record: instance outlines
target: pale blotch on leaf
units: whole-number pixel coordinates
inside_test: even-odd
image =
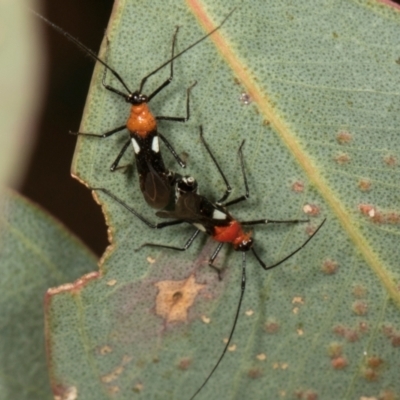
[[[237,347],[235,344],[233,344],[228,347],[228,351],[232,352],[236,351]]]
[[[297,315],[299,312],[299,307],[294,307],[292,311],[293,314]]]
[[[121,364],[116,367],[109,373],[104,375],[100,378],[103,383],[110,383],[114,381],[121,375],[124,370],[125,365],[129,363],[132,359],[132,357],[126,356],[125,355],[122,359]]]
[[[262,353],[259,354],[255,357],[260,361],[265,361],[267,358],[266,354]]]
[[[69,387],[62,387],[58,386],[53,390],[55,391],[54,400],[77,400],[78,398],[78,392],[77,388],[73,386]]]
[[[106,284],[111,287],[115,285],[117,282],[117,280],[113,279],[108,281],[107,282]]]
[[[115,386],[108,386],[107,388],[107,392],[108,390],[109,394],[113,395],[117,394],[120,390],[120,388],[119,387],[114,385]]]
[[[210,323],[211,319],[208,317],[204,315],[203,314],[201,318],[203,322],[203,323],[208,324]]]
[[[312,216],[316,216],[320,214],[320,208],[317,206],[313,204],[305,204],[303,207],[303,211],[304,213]]]
[[[299,336],[305,335],[304,334],[304,330],[301,328],[297,328],[296,331]]]
[[[112,348],[110,346],[106,345],[104,346],[103,346],[99,349],[99,353],[102,355],[106,355],[112,352]]]
[[[292,303],[293,304],[304,304],[304,300],[303,298],[299,296],[295,296],[294,298],[293,296]]]
[[[194,275],[190,275],[188,279],[177,281],[162,281],[155,284],[159,291],[156,298],[156,314],[162,317],[168,322],[180,321],[183,322],[187,320],[188,309],[193,305],[194,301],[197,296],[199,291],[203,289],[206,285],[198,284],[196,283]]]
[[[245,310],[245,315],[248,316],[252,316],[254,313],[254,311],[250,309],[246,311]]]
[[[156,260],[154,260],[156,259],[150,256],[148,256],[147,259],[147,261],[151,264],[155,263]]]

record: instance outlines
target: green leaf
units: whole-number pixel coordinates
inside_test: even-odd
[[[9,193],[2,197],[0,204],[0,269],[1,273],[0,286],[0,398],[5,400],[16,399],[43,400],[53,398],[49,387],[48,372],[46,363],[43,308],[43,300],[48,288],[73,281],[83,274],[97,269],[95,257],[56,221],[28,201],[13,193]]]
[[[400,393],[400,337],[399,248],[398,243],[400,215],[398,182],[399,138],[400,43],[398,37],[400,22],[399,10],[377,1],[305,1],[295,3],[288,1],[243,1],[218,33],[175,62],[173,83],[150,102],[155,115],[185,115],[185,90],[197,79],[198,85],[193,89],[191,118],[187,124],[160,122],[159,129],[180,153],[188,153],[188,172],[199,179],[201,193],[217,200],[225,187],[199,140],[198,125],[202,124],[208,141],[234,189],[233,198],[244,192],[237,155],[238,145],[246,138],[244,153],[250,188],[250,200],[231,209],[239,220],[267,218],[288,219],[310,216],[311,224],[295,226],[258,226],[255,230],[255,247],[266,264],[272,264],[299,246],[325,217],[328,222],[305,249],[273,271],[265,272],[250,253],[247,258],[247,287],[240,317],[230,350],[198,399],[259,399],[272,398],[324,399],[393,398]],[[109,223],[113,246],[103,259],[102,276],[71,292],[63,292],[51,298],[48,317],[51,334],[54,385],[73,388],[84,399],[118,398],[189,399],[211,370],[219,356],[232,326],[240,291],[241,256],[229,250],[219,255],[216,265],[225,268],[222,283],[206,263],[217,243],[203,236],[185,253],[150,248],[134,251],[143,241],[182,246],[193,231],[193,227],[177,226],[154,232],[108,197],[98,193]],[[177,2],[117,2],[107,34],[109,39],[108,60],[134,91],[142,78],[168,58],[175,25],[181,26],[177,43],[180,51],[204,34],[201,25],[216,26],[232,7],[231,1],[205,4]],[[105,140],[81,137],[74,163],[74,173],[91,187],[106,187],[152,221],[158,220],[141,196],[136,174],[107,171],[128,137],[124,132]],[[103,68],[97,66],[80,131],[101,133],[125,123],[130,107],[102,87]],[[168,77],[168,68],[147,82],[145,92],[150,93]],[[179,169],[169,153],[163,150],[168,167]],[[240,99],[242,93],[248,94],[253,102],[246,106]],[[108,73],[107,82],[120,87]],[[132,162],[132,151],[121,164]]]

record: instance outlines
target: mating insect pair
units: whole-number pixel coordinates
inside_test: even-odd
[[[225,194],[217,201],[211,201],[197,192],[197,182],[193,177],[181,175],[166,168],[160,151],[159,138],[161,139],[181,166],[186,166],[166,138],[157,131],[157,120],[166,120],[185,122],[190,118],[190,92],[194,85],[187,89],[186,108],[186,117],[153,117],[147,103],[169,84],[173,78],[173,61],[178,57],[205,39],[222,25],[230,15],[230,13],[217,28],[178,54],[174,54],[177,29],[172,42],[172,56],[169,60],[143,78],[138,91],[132,92],[118,73],[95,54],[70,35],[45,19],[52,26],[105,67],[103,86],[108,90],[124,98],[131,106],[130,116],[125,124],[102,134],[86,133],[77,133],[81,135],[106,138],[127,128],[131,138],[126,142],[111,166],[112,172],[116,169],[123,155],[131,143],[134,149],[136,164],[139,175],[140,188],[147,203],[153,208],[159,211],[155,214],[162,218],[172,218],[168,221],[154,224],[105,188],[92,188],[107,194],[151,228],[158,229],[173,225],[184,223],[192,224],[196,229],[183,247],[146,243],[142,247],[147,246],[160,247],[182,251],[187,250],[201,231],[211,236],[218,244],[209,261],[209,265],[217,271],[221,280],[221,271],[213,265],[224,243],[232,243],[234,250],[242,252],[242,273],[240,295],[233,323],[228,340],[218,360],[207,377],[191,399],[195,397],[206,384],[222,360],[232,339],[239,316],[246,285],[246,252],[251,250],[261,266],[266,270],[276,267],[301,250],[314,236],[322,226],[325,219],[304,243],[277,263],[267,266],[258,255],[254,248],[251,233],[244,231],[243,227],[261,224],[294,223],[306,222],[309,220],[291,220],[283,221],[262,219],[238,222],[226,208],[249,198],[249,192],[243,158],[243,141],[239,149],[239,159],[245,187],[245,194],[233,200],[226,202],[231,193],[231,187],[228,181],[203,136],[202,128],[200,126],[200,135],[202,142],[226,185]],[[147,79],[170,63],[170,77],[148,96],[143,95],[142,91]],[[106,75],[107,70],[111,72],[128,93],[125,93],[107,84]]]

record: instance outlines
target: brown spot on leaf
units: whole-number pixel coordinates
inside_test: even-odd
[[[162,281],[155,284],[159,291],[156,298],[156,313],[168,322],[179,321],[186,321],[187,317],[188,309],[193,305],[194,301],[197,296],[199,291],[203,289],[206,285],[198,284],[196,283],[194,275],[190,275],[187,279],[179,281]]]
[[[368,306],[366,302],[365,301],[357,300],[352,305],[352,309],[354,313],[360,316],[362,315],[366,315],[368,311]]]
[[[361,191],[369,191],[371,188],[371,181],[367,179],[360,179],[358,182],[358,186]]]
[[[351,142],[352,138],[352,136],[349,132],[345,131],[342,131],[338,133],[336,137],[337,142],[342,145]]]
[[[359,298],[361,298],[366,297],[367,291],[367,290],[364,286],[360,284],[356,284],[355,286],[354,284],[353,290],[352,292],[354,297]]]
[[[77,388],[73,386],[67,387],[59,385],[58,385],[53,388],[54,396],[54,400],[77,400],[78,398],[78,392]]]
[[[338,269],[338,262],[335,261],[330,259],[326,259],[323,263],[321,268],[322,272],[323,272],[328,275],[332,275],[336,273]]]
[[[334,358],[331,360],[331,364],[333,368],[337,370],[344,369],[348,364],[347,358],[343,356],[339,356],[339,357]]]
[[[292,184],[292,190],[297,193],[302,193],[304,190],[304,183],[299,181],[297,181]]]
[[[334,157],[334,161],[338,164],[341,165],[348,163],[350,160],[350,156],[348,154],[342,153],[337,155]]]
[[[393,155],[389,155],[385,157],[384,156],[384,161],[387,165],[392,167],[396,165],[397,164],[397,160]]]
[[[248,372],[248,377],[254,379],[256,379],[262,376],[262,372],[260,368],[251,368]]]
[[[316,216],[320,214],[320,209],[317,205],[313,204],[305,204],[303,207],[303,211],[304,213],[312,216]]]
[[[193,361],[189,358],[185,358],[181,359],[178,365],[178,368],[181,370],[187,370],[190,366],[192,362]]]
[[[267,333],[272,334],[276,333],[279,331],[280,327],[279,323],[274,320],[268,320],[265,324],[264,328]]]

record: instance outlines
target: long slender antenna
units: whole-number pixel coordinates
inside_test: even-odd
[[[31,12],[50,26],[64,36],[73,43],[79,48],[93,59],[99,62],[111,72],[115,77],[123,86],[127,90],[128,94],[132,93],[132,92],[119,74],[105,62],[100,58],[92,50],[87,47],[77,39],[57,25],[47,19],[43,16],[36,12],[30,9]]]
[[[197,390],[189,400],[193,400],[202,389],[207,383],[215,371],[218,367],[224,356],[229,346],[234,333],[239,316],[246,285],[246,254],[244,251],[242,254],[242,271],[241,288],[241,292],[235,317],[233,325],[227,342],[217,362],[214,367],[200,387]]]
[[[156,69],[154,70],[142,79],[139,90],[140,94],[141,93],[144,85],[148,78],[156,73],[174,60],[182,55],[201,42],[206,39],[216,31],[219,30],[226,21],[232,14],[236,9],[237,8],[233,8],[227,15],[219,25],[207,34],[192,44],[176,55],[161,65]]]

